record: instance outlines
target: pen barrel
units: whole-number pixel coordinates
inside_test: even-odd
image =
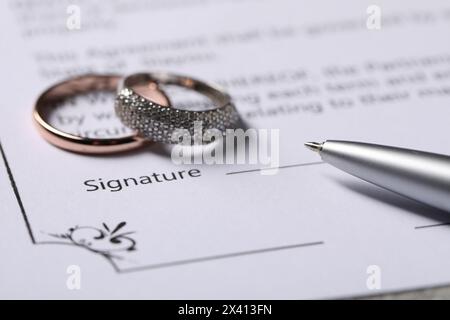
[[[362,143],[342,141],[325,141],[320,153],[323,160],[328,163],[350,174],[369,182],[409,198],[450,212],[450,157],[448,156],[413,150]]]

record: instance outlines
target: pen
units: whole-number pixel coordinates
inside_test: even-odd
[[[391,191],[409,198],[432,206],[450,212],[450,156],[394,147],[356,142],[331,140],[322,143],[312,142],[305,143],[306,147],[319,153],[323,161],[352,175]]]

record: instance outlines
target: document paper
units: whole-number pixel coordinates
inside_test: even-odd
[[[303,142],[336,139],[377,143],[450,154],[449,124],[450,114],[450,6],[448,1],[379,1],[374,9],[371,1],[218,0],[44,1],[22,0],[0,2],[1,65],[0,134],[2,160],[0,164],[0,245],[3,257],[0,266],[0,298],[30,298],[281,299],[355,297],[450,283],[450,215],[414,202],[362,181],[321,162],[319,156],[303,147]],[[188,75],[219,85],[229,92],[248,128],[280,129],[279,170],[273,175],[262,174],[265,169],[254,165],[175,165],[160,145],[155,144],[137,151],[107,156],[88,156],[63,151],[47,143],[36,130],[31,117],[34,102],[46,88],[69,77],[87,73],[126,74],[153,71],[164,71]],[[107,120],[113,115],[112,100],[95,94],[83,110],[71,105],[54,117],[59,125],[95,136],[122,132],[121,123]],[[124,184],[124,179],[164,175],[177,179],[146,184]],[[80,28],[71,28],[71,16],[79,12]],[[75,272],[80,276],[78,286],[71,287],[71,277]],[[85,129],[87,121],[96,128]]]

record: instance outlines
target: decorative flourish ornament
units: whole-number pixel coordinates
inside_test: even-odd
[[[92,252],[103,255],[106,259],[123,259],[122,253],[136,250],[136,242],[130,235],[135,232],[119,232],[126,226],[126,222],[121,222],[115,228],[110,228],[106,223],[102,223],[102,227],[100,228],[88,226],[77,226],[68,229],[68,232],[61,234],[48,234],[59,239],[64,239],[70,241],[70,244],[84,248]]]

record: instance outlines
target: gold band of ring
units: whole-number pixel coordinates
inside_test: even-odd
[[[71,97],[85,93],[100,91],[110,91],[115,94],[121,77],[116,75],[98,75],[91,74],[72,78],[57,84],[51,87],[41,94],[36,102],[33,114],[34,121],[41,135],[50,143],[62,149],[78,153],[93,154],[106,154],[126,151],[138,148],[149,141],[141,137],[137,133],[119,138],[93,138],[83,137],[67,133],[55,128],[46,121],[45,111],[46,107],[53,105],[58,102]]]

